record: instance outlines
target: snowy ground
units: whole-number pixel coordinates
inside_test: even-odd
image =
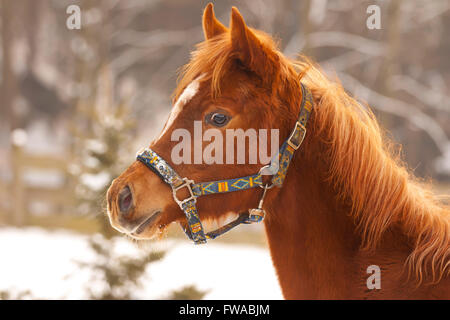
[[[201,290],[209,290],[204,299],[282,299],[281,293],[269,254],[267,249],[245,245],[210,243],[204,246],[196,246],[186,241],[165,240],[151,245],[168,251],[162,260],[149,264],[142,279],[142,289],[136,291],[136,299],[154,299],[163,298],[171,291],[187,285],[194,285]],[[18,228],[0,228],[0,291],[21,292],[29,290],[33,297],[48,299],[87,299],[86,287],[96,290],[92,277],[92,270],[80,268],[76,261],[90,262],[97,258],[88,243],[89,237],[65,231],[49,231],[38,228],[16,229]],[[114,242],[114,253],[118,256],[127,256],[141,255],[148,251],[123,238]]]

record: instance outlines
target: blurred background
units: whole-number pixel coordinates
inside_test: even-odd
[[[0,0],[0,295],[0,299],[127,299],[131,298],[146,299],[278,299],[282,297],[271,262],[262,227],[244,226],[201,248],[192,246],[175,227],[164,240],[157,243],[134,243],[113,231],[104,214],[104,197],[111,180],[133,161],[137,149],[147,145],[161,131],[171,106],[171,94],[176,85],[177,70],[188,61],[195,44],[203,40],[201,21],[202,10],[209,1],[189,0],[70,0]],[[450,194],[450,0],[362,0],[358,1],[336,0],[214,0],[216,16],[228,26],[231,6],[238,6],[248,25],[273,34],[280,42],[280,49],[291,58],[302,52],[317,61],[329,75],[339,77],[348,91],[362,101],[368,102],[391,138],[402,145],[404,159],[418,177],[432,179],[438,193]],[[81,28],[71,30],[65,25],[72,12],[65,11],[71,4],[81,8]],[[372,4],[380,7],[381,29],[369,29],[365,23],[371,14],[366,11]],[[241,270],[259,271],[260,277],[247,277]],[[186,263],[186,259],[195,259],[195,264]]]

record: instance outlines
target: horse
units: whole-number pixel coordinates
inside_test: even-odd
[[[210,181],[248,176],[261,169],[261,163],[242,164],[190,163],[173,164],[171,154],[175,144],[171,136],[176,129],[183,128],[192,134],[195,121],[200,121],[203,129],[212,128],[222,133],[231,128],[279,129],[279,137],[287,138],[298,122],[298,116],[308,91],[314,107],[307,122],[301,147],[293,155],[282,186],[267,189],[269,182],[263,184],[265,198],[258,208],[265,213],[264,226],[273,263],[285,299],[450,299],[450,210],[431,190],[431,186],[415,177],[402,161],[396,145],[387,138],[369,107],[347,94],[338,79],[330,80],[316,63],[303,56],[295,61],[284,56],[270,35],[247,26],[240,12],[233,6],[229,28],[222,24],[214,15],[213,7],[210,3],[204,10],[202,23],[205,40],[198,44],[190,60],[183,68],[173,98],[174,105],[162,132],[150,145],[152,159],[148,162],[137,160],[113,181],[107,193],[107,213],[112,227],[135,239],[149,239],[160,237],[171,223],[177,222],[185,229],[189,227],[186,217],[197,217],[195,227],[202,221],[221,223],[231,214],[238,215],[254,207],[261,197],[261,188],[249,188],[241,191],[197,197],[189,185],[194,181]],[[181,181],[179,189],[169,187],[167,169],[179,173],[179,177],[190,177]],[[182,198],[195,202],[195,210],[184,216]],[[156,160],[165,165],[162,171],[149,163]]]

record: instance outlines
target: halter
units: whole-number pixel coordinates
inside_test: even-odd
[[[301,84],[302,95],[302,99],[299,116],[294,128],[289,137],[282,145],[279,150],[278,157],[278,171],[272,175],[271,186],[263,183],[262,171],[269,166],[262,167],[258,173],[253,175],[238,178],[207,182],[196,183],[186,177],[182,178],[177,173],[162,157],[149,148],[145,148],[137,154],[137,159],[143,163],[154,172],[166,183],[172,188],[173,196],[174,199],[184,213],[187,220],[188,230],[183,229],[187,236],[196,244],[202,244],[207,242],[207,239],[214,239],[242,223],[247,224],[263,221],[265,214],[262,207],[266,191],[274,186],[281,187],[285,178],[291,161],[295,151],[299,148],[302,143],[306,133],[306,125],[313,107],[313,102],[312,95],[307,87]],[[238,218],[214,231],[205,233],[197,211],[196,205],[197,197],[213,194],[246,190],[255,187],[262,187],[264,190],[257,209],[250,209],[248,213],[240,213]],[[185,199],[181,200],[177,197],[177,191],[184,188],[188,189],[189,197]]]

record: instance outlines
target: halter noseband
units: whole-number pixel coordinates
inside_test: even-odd
[[[143,163],[154,172],[166,183],[172,188],[174,199],[186,216],[188,226],[188,230],[184,229],[187,236],[196,244],[206,243],[208,239],[214,239],[219,236],[240,224],[248,224],[262,221],[264,218],[263,202],[266,191],[274,186],[281,187],[286,176],[289,165],[295,152],[300,146],[306,134],[306,125],[313,107],[313,101],[311,93],[307,87],[301,84],[302,96],[299,117],[289,137],[280,148],[278,155],[279,168],[277,172],[273,174],[270,186],[263,184],[261,172],[266,166],[262,168],[257,174],[238,178],[208,182],[195,183],[187,178],[181,178],[173,168],[159,155],[149,148],[145,148],[137,154],[137,159]],[[263,188],[264,192],[262,196],[257,209],[250,209],[248,213],[240,213],[238,218],[214,231],[205,233],[198,214],[196,206],[197,197],[205,195],[238,191],[249,189],[257,186]],[[189,197],[182,200],[178,199],[177,195],[177,191],[185,187],[189,193]]]

